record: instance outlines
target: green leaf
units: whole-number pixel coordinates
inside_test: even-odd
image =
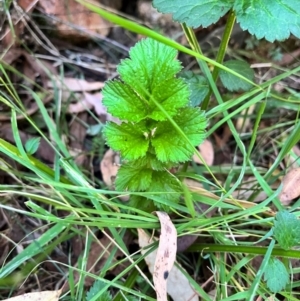
[[[190,91],[186,83],[181,79],[177,79],[173,78],[163,82],[155,87],[153,91],[152,98],[159,102],[167,112],[170,117],[174,116],[177,112],[179,107],[180,108],[185,106],[189,103]],[[166,115],[156,106],[154,102],[150,100],[150,108],[151,112],[148,117],[158,121],[162,121],[167,119]]]
[[[287,211],[282,211],[277,213],[275,218],[276,218],[274,222],[274,236],[278,242],[281,247],[286,250],[287,250],[299,244],[300,240],[300,222],[294,214],[290,213]]]
[[[146,156],[140,158],[134,161],[136,166],[140,166],[146,168],[150,168],[154,170],[162,170],[169,169],[174,166],[174,163],[168,162],[170,163],[164,163],[157,159],[155,152],[153,148],[153,147],[149,147],[149,149]]]
[[[142,166],[137,167],[134,165],[129,164],[125,164],[121,166],[121,167],[118,171],[115,183],[116,187],[117,190],[140,191],[144,191],[148,189],[150,187],[152,175],[152,170],[144,167]]]
[[[186,83],[188,83],[191,92],[190,101],[190,105],[193,107],[199,106],[201,103],[205,98],[209,91],[209,85],[207,80],[204,76],[195,74],[194,72],[190,71],[184,71],[180,73],[180,77],[184,78]]]
[[[251,84],[241,79],[236,76],[231,74],[226,71],[222,70],[220,70],[219,75],[221,80],[223,84],[228,90],[233,91],[237,91],[242,90],[246,91],[252,88]],[[253,69],[250,68],[249,64],[243,61],[232,60],[224,62],[224,66],[225,66],[229,68],[247,78],[252,81],[254,80],[254,73]]]
[[[189,160],[194,152],[194,151],[188,143],[185,138],[181,136],[171,122],[167,121],[158,124],[157,128],[151,141],[156,153],[158,159],[163,162],[183,162]],[[182,130],[193,145],[196,146],[200,144],[205,138],[205,134],[206,120],[203,112],[202,112],[197,108],[189,108],[182,109],[182,111],[174,117],[174,120]]]
[[[149,141],[145,135],[146,129],[143,123],[134,124],[128,123],[123,123],[120,125],[114,124],[116,123],[108,122],[104,129],[104,134],[106,138],[107,144],[113,149],[121,152],[122,158],[128,160],[134,160],[139,158],[145,155],[148,149],[149,145]]]
[[[198,27],[200,26],[207,27],[212,24],[215,23],[230,10],[233,5],[234,0],[208,0],[204,1],[194,0],[184,0],[186,1],[178,0],[153,0],[153,6],[159,11],[163,13],[169,13],[173,14],[173,19],[181,23],[186,23],[190,27]]]
[[[277,293],[284,289],[289,282],[289,274],[286,268],[282,262],[276,258],[271,257],[266,267],[264,275],[264,279],[267,283],[268,288],[274,293]]]
[[[97,295],[98,295],[99,291],[103,289],[107,284],[100,280],[98,280],[94,282],[90,289],[86,294],[86,301],[90,301],[91,300]],[[108,291],[104,291],[95,301],[110,301],[112,300],[112,296],[111,295]]]
[[[182,194],[182,189],[181,184],[174,174],[173,175],[166,171],[153,171],[151,185],[148,191],[151,192],[163,192],[160,196],[164,198],[165,199],[170,200],[176,203],[179,199],[181,194]]]
[[[184,1],[180,0],[154,0],[153,4],[160,12],[173,14],[173,19],[181,23],[185,23],[191,27],[197,27],[201,26],[206,27],[216,22],[233,7],[238,21],[242,29],[248,31],[259,39],[264,38],[271,42],[278,40],[283,40],[288,38],[291,33],[300,39],[300,0],[211,0],[202,1],[196,0],[188,0]]]
[[[138,208],[143,211],[150,212],[157,210],[157,209],[154,205],[153,201],[151,199],[138,195],[130,195],[130,198],[128,204],[129,207]]]
[[[100,124],[91,125],[90,124],[88,128],[87,129],[86,134],[91,136],[95,136],[101,133],[101,132],[103,128],[103,124],[102,123],[98,123]]]
[[[177,52],[174,48],[167,46],[152,39],[144,39],[137,43],[129,52],[130,58],[123,60],[117,69],[122,80],[130,86],[134,88],[137,93],[143,98],[148,99],[154,89],[164,81],[173,78],[181,69],[181,63],[176,58]]]
[[[130,58],[122,61],[118,68],[121,78],[126,84],[122,84],[131,91],[125,91],[123,86],[120,90],[119,84],[117,93],[111,90],[109,85],[104,96],[104,104],[108,106],[108,111],[117,117],[130,121],[138,121],[145,117],[149,117],[155,120],[165,120],[168,118],[157,107],[152,100],[153,99],[160,103],[170,116],[174,116],[177,112],[177,109],[186,105],[189,100],[190,92],[187,86],[183,80],[174,77],[181,69],[181,63],[176,59],[177,51],[170,47],[151,39],[145,39],[136,44],[130,51]]]
[[[107,107],[107,111],[114,116],[122,120],[137,122],[141,120],[147,116],[147,103],[142,100],[130,86],[126,84],[119,81],[110,81],[106,83],[102,92],[103,96],[103,104]]]
[[[291,33],[300,39],[300,0],[255,0],[257,1],[249,0],[236,0],[234,6],[237,18],[237,22],[239,22],[242,29],[248,31],[259,39],[264,38],[272,43],[276,40],[283,40],[288,38]]]
[[[25,145],[25,149],[28,154],[32,155],[37,151],[40,144],[40,137],[33,137],[35,138],[31,138],[26,141]]]

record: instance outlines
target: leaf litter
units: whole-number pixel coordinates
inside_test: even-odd
[[[58,291],[46,291],[38,292],[28,293],[18,296],[13,297],[2,301],[58,301],[61,293],[61,290],[56,290]]]
[[[287,174],[283,177],[282,184],[282,189],[280,193],[279,198],[282,204],[285,205],[289,205],[293,199],[294,199],[300,196],[300,168],[294,168],[290,170],[289,170]]]
[[[68,76],[69,75],[64,76],[60,79],[56,78],[51,83],[43,72],[43,68],[39,69],[36,61],[33,56],[25,54],[18,48],[18,44],[15,43],[14,47],[6,53],[12,57],[7,57],[7,62],[12,64],[21,57],[24,59],[24,73],[30,80],[34,80],[42,76],[42,85],[48,89],[56,88],[58,87],[62,93],[66,91],[69,91],[68,98],[71,93],[69,92],[79,92],[79,98],[77,99],[73,98],[71,102],[67,107],[67,112],[85,122],[90,122],[86,118],[86,114],[80,115],[81,112],[86,113],[87,109],[92,110],[98,115],[104,115],[107,121],[110,117],[103,110],[102,112],[101,101],[97,102],[102,96],[98,89],[101,90],[101,86],[103,86],[103,82],[98,80],[94,81],[83,80]],[[218,142],[213,145],[210,140],[210,145],[203,147],[205,151],[199,150],[207,164],[217,161],[215,164],[223,163],[219,160],[220,156],[216,153],[214,154],[215,147]],[[41,142],[38,155],[44,160],[53,163],[54,154],[52,148],[44,147],[41,140]],[[231,142],[231,134],[228,128],[228,135],[223,135],[220,144],[220,148],[225,149],[225,153],[229,156],[231,156],[231,150],[228,146]],[[236,200],[226,199],[225,202],[235,204],[237,203],[245,208],[250,208],[256,205],[251,202],[247,202],[247,196],[243,199],[239,200],[238,195],[234,195],[235,199]],[[285,196],[281,195],[281,199],[287,198],[285,205],[289,205],[294,194],[292,192],[292,187],[284,183],[288,181],[283,180],[283,191],[287,191]],[[206,189],[202,188],[195,188],[202,196],[211,198],[218,202],[219,196]],[[84,136],[84,130],[76,128],[71,131],[72,136],[78,139],[77,143],[82,143]],[[39,110],[38,106],[26,106],[26,114],[29,116],[34,116]],[[32,136],[23,131],[19,131],[23,142]],[[91,254],[91,262],[97,258],[97,253],[102,251],[93,245],[93,249],[95,249],[95,254]],[[0,121],[9,121],[10,116],[0,113]],[[82,152],[82,149],[74,147],[75,151],[72,155],[76,156]],[[7,140],[13,142],[13,137],[11,131],[7,133]],[[24,28],[22,24],[20,30],[16,30],[17,35],[23,34]],[[107,176],[105,182],[109,182],[107,179],[113,180],[113,172]],[[112,159],[112,171],[118,167],[118,163],[114,163]],[[24,115],[17,115],[18,120],[24,120]],[[48,102],[43,101],[47,106],[52,99],[51,96]],[[9,43],[14,42],[11,35]],[[52,75],[58,72],[51,70]],[[18,4],[22,6],[21,3],[25,1],[19,1]],[[28,135],[25,139],[23,134]],[[1,130],[4,128],[1,123]],[[272,211],[270,215],[275,215]],[[28,10],[25,6],[24,11]],[[51,106],[47,107],[51,110]],[[226,126],[222,127],[226,130]],[[109,184],[113,184],[112,180]],[[251,189],[249,186],[247,190]],[[261,200],[265,199],[263,196]],[[171,278],[169,274],[168,279]]]
[[[156,213],[159,218],[161,225],[161,233],[158,242],[159,242],[158,249],[145,256],[145,260],[148,266],[150,272],[153,276],[153,279],[158,301],[167,301],[167,294],[171,296],[174,301],[195,301],[199,300],[198,296],[193,289],[189,281],[179,268],[174,263],[176,259],[177,245],[177,232],[169,216],[164,212],[156,211]],[[142,255],[144,255],[148,252],[147,247],[158,239],[152,238],[142,229],[138,229],[139,243]]]

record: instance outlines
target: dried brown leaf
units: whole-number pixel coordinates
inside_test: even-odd
[[[79,101],[75,103],[69,105],[68,110],[66,110],[70,113],[78,113],[84,111],[88,109],[94,109],[96,113],[99,117],[104,117],[100,119],[102,122],[109,121],[113,121],[117,123],[120,123],[120,121],[107,112],[106,107],[103,105],[102,100],[102,93],[98,92],[99,93],[93,93],[84,92],[80,98],[79,96]]]
[[[60,294],[61,294],[61,290],[56,290],[58,291],[45,291],[39,292],[27,293],[22,295],[7,299],[3,300],[4,301],[42,301],[40,300],[47,301],[55,301],[59,300]]]
[[[207,165],[210,166],[213,164],[214,158],[214,149],[212,144],[209,140],[205,139],[204,142],[197,147],[200,154]],[[199,164],[203,164],[203,163],[195,153],[193,156],[194,163],[195,162]]]
[[[291,168],[298,168],[300,164],[299,163],[300,153],[300,149],[296,144],[292,149],[288,156],[285,159],[285,164]]]
[[[292,200],[300,196],[300,168],[294,168],[289,171],[284,177],[282,181],[283,187],[281,192],[279,195],[279,199],[283,205],[289,205]]]
[[[290,53],[285,53],[282,55],[282,59],[281,60],[276,62],[276,64],[281,66],[285,65],[289,65],[290,64],[297,59],[300,55],[300,48],[297,49]]]
[[[18,48],[12,48],[4,54],[4,55],[1,59],[3,62],[9,65],[11,65],[15,60],[19,58],[23,51],[24,50],[22,50]]]
[[[56,26],[56,31],[58,35],[67,39],[78,40],[88,39],[91,34],[99,34],[106,37],[110,30],[111,24],[100,16],[100,15],[93,12],[79,3],[74,0],[68,0],[67,6],[64,1],[58,0],[40,0],[39,5],[44,11],[48,15],[50,15],[53,22],[52,26]],[[116,1],[110,1],[109,3],[112,8],[118,8],[115,5]]]
[[[1,38],[1,45],[5,50],[9,46],[9,51],[16,49],[22,39],[21,40],[21,36],[24,32],[25,25],[24,18],[28,17],[31,11],[32,11],[39,0],[19,0],[14,2],[14,8],[10,10],[10,16],[11,20],[17,20],[12,23],[6,25],[4,33]],[[20,13],[21,8],[24,12],[24,14]],[[12,28],[13,26],[13,30],[11,30]]]
[[[35,1],[29,0],[18,0],[17,2],[20,7],[26,12],[32,11],[39,0],[33,0]]]
[[[22,72],[27,79],[31,80],[31,82],[35,82],[37,76],[40,76],[43,83],[43,86],[46,87],[47,86],[48,78],[47,69],[52,75],[56,75],[57,73],[56,69],[49,63],[46,61],[35,58],[34,56],[27,53],[26,51],[12,48],[12,49],[5,53],[4,57],[2,59],[5,63],[10,65],[11,64],[19,58],[21,57],[25,59],[25,60],[22,67],[23,68]]]
[[[104,83],[102,82],[87,82],[86,80],[66,77],[62,79],[61,79],[57,77],[52,80],[53,81],[48,81],[47,84],[48,88],[54,88],[54,87],[59,89],[71,91],[76,92],[89,91],[93,91],[102,89],[104,87]]]
[[[181,271],[177,266],[173,265],[172,269],[171,269],[167,278],[167,293],[171,296],[174,301],[198,301],[199,299],[198,295],[194,291],[190,284],[188,279]],[[148,252],[147,246],[153,242],[144,230],[138,229],[139,246],[142,248],[141,252],[143,255]],[[158,249],[145,256],[145,260],[148,266],[150,273],[155,277],[155,263],[157,256]],[[157,300],[167,300],[165,299],[161,299],[157,298]],[[166,276],[167,274],[162,275]],[[162,280],[165,282],[165,279]]]
[[[157,252],[155,261],[153,277],[158,301],[167,301],[167,282],[169,274],[173,266],[176,259],[177,245],[177,232],[175,227],[166,212],[155,211],[160,221],[161,227],[161,234],[159,240],[159,244]]]
[[[119,168],[120,161],[120,157],[118,153],[115,152],[111,149],[109,149],[104,155],[102,160],[100,164],[100,168],[102,175],[103,180],[104,182],[107,186],[112,187]]]

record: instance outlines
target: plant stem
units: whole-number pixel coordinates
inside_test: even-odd
[[[205,244],[194,244],[186,250],[188,251],[186,252],[197,252],[206,253],[219,252],[240,253],[244,253],[256,255],[264,255],[267,251],[268,247],[250,246],[225,245]],[[279,248],[274,248],[272,252],[272,255],[291,258],[300,258],[300,251],[298,250],[286,250]]]
[[[218,51],[216,59],[216,63],[217,62],[221,64],[223,62],[225,55],[226,51],[235,22],[236,17],[234,12],[231,10],[228,17],[220,45]],[[206,111],[212,91],[210,88],[209,92],[205,98],[201,105],[201,109]],[[212,76],[215,83],[216,81],[219,73],[219,69],[218,67],[214,67],[212,74]]]
[[[217,55],[216,60],[218,63],[222,63],[224,59],[226,51],[232,32],[236,17],[234,12],[231,10],[228,17],[224,31],[219,49]],[[218,77],[219,69],[220,68],[214,67],[212,75],[214,80],[216,81]]]

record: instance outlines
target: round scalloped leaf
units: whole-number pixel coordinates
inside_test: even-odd
[[[183,162],[190,160],[194,150],[187,142],[185,138],[181,136],[172,123],[168,121],[165,121],[158,124],[153,138],[151,138],[151,143],[154,148],[158,159],[163,162],[172,162],[176,163]],[[179,127],[184,133],[191,143],[195,146],[199,145],[205,138],[206,119],[204,113],[197,108],[188,107],[182,110],[179,114],[174,117],[174,120]]]
[[[264,274],[264,282],[265,280],[267,282],[267,286],[273,293],[277,293],[283,290],[287,285],[290,281],[290,276],[285,266],[279,259],[271,257],[266,267]]]
[[[173,15],[173,19],[181,23],[185,23],[191,27],[198,27],[200,26],[207,27],[212,24],[215,23],[230,10],[233,5],[234,0],[208,0],[204,1],[194,0],[184,0],[186,1],[178,0],[153,0],[153,6],[159,11],[163,13],[170,13]]]
[[[123,123],[120,125],[114,124],[116,123],[108,122],[104,129],[104,133],[107,143],[112,149],[116,151],[120,151],[122,158],[128,160],[134,160],[144,156],[148,149],[149,145],[149,141],[144,134],[146,130],[143,124],[139,124]]]
[[[188,83],[191,93],[190,100],[190,106],[195,107],[200,105],[201,103],[205,98],[209,91],[209,85],[207,80],[204,76],[193,73],[195,72],[189,71],[184,71],[179,74],[183,79],[184,79],[186,83]]]
[[[300,221],[294,214],[287,211],[281,211],[276,214],[276,218],[274,222],[274,230],[273,228],[275,238],[278,242],[281,248],[287,250],[297,245],[299,245],[300,241]]]
[[[251,89],[252,85],[244,80],[222,69],[221,69],[219,73],[220,79],[225,87],[229,90],[232,91],[239,91],[241,90],[246,91]],[[252,81],[254,80],[254,73],[253,69],[251,69],[248,63],[243,61],[242,61],[235,60],[225,61],[224,66],[225,66],[234,71],[238,73],[248,79]]]
[[[137,122],[141,120],[147,116],[147,107],[145,103],[134,91],[130,86],[126,84],[119,81],[110,81],[105,84],[102,92],[103,96],[103,103],[106,107],[108,112],[119,119],[128,121]]]
[[[288,38],[291,33],[300,39],[300,0],[255,0],[257,1],[249,0],[236,0],[234,6],[237,18],[237,22],[239,22],[242,29],[248,31],[259,39],[264,38],[271,42],[284,40]]]
[[[144,191],[148,189],[150,187],[152,175],[153,171],[144,167],[139,167],[133,166],[129,164],[124,164],[126,165],[122,165],[118,171],[115,183],[116,189],[122,191],[122,190],[135,191]]]

